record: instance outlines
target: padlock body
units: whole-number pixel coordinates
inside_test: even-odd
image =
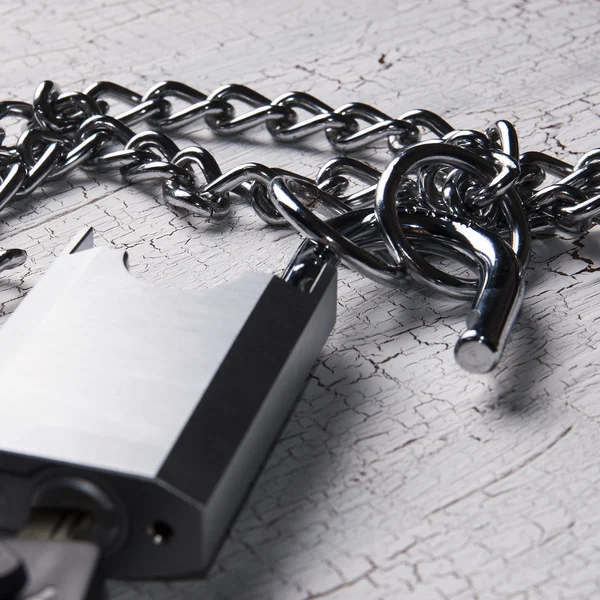
[[[250,273],[224,286],[195,293],[156,288],[131,277],[125,267],[123,253],[103,248],[91,248],[62,255],[0,331],[0,489],[8,508],[0,513],[0,529],[12,534],[26,522],[31,507],[88,510],[97,521],[95,533],[105,550],[105,569],[113,577],[164,578],[199,575],[205,571],[284,422],[334,324],[336,300],[335,268],[327,265],[308,293],[272,275]]]

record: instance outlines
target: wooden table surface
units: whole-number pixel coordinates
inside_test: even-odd
[[[503,361],[492,375],[468,375],[454,364],[452,349],[469,306],[429,292],[414,283],[402,291],[385,289],[344,268],[340,273],[338,323],[304,392],[205,582],[109,582],[110,598],[307,600],[386,599],[483,599],[600,598],[600,401],[598,397],[600,324],[597,229],[588,234],[535,242],[525,301]],[[78,90],[97,80],[111,80],[140,91],[163,79],[180,80],[207,92],[225,83],[244,83],[271,98],[293,89],[310,92],[333,106],[363,100],[394,116],[416,107],[437,111],[458,128],[484,129],[500,117],[514,122],[524,150],[542,150],[574,163],[582,153],[600,144],[600,4],[597,0],[431,1],[260,1],[186,2],[150,0],[29,0],[3,3],[0,70],[3,99],[30,100],[39,81],[53,79],[64,90]],[[29,263],[0,277],[0,304],[4,321],[43,274],[70,236],[84,225],[96,228],[98,244],[129,249],[133,274],[160,285],[194,289],[232,279],[246,269],[282,270],[298,242],[297,233],[266,228],[242,202],[224,224],[216,225],[167,206],[154,185],[126,185],[116,176],[77,173],[4,212],[0,227],[0,246],[28,249]],[[225,169],[252,160],[312,175],[332,155],[321,135],[293,147],[276,145],[262,129],[234,139],[217,139],[200,124],[181,133],[183,141],[207,146]],[[371,148],[358,155],[382,168],[390,157],[384,148]]]

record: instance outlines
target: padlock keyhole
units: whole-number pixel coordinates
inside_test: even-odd
[[[42,482],[33,493],[30,504],[31,515],[53,515],[59,518],[66,518],[65,523],[71,527],[70,534],[66,537],[73,537],[90,541],[101,547],[106,554],[110,554],[118,549],[121,543],[124,532],[124,520],[111,497],[95,483],[82,477],[58,475],[49,478]]]

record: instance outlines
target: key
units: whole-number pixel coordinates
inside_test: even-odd
[[[210,564],[228,528],[287,417],[336,319],[336,269],[333,259],[311,241],[303,244],[282,277],[251,272],[226,285],[194,293],[152,287],[127,273],[125,253],[108,248],[94,248],[91,229],[74,240],[0,330],[0,493],[6,497],[6,509],[0,510],[0,529],[12,535],[23,528],[33,510],[78,512],[89,516],[75,537],[95,543],[102,551],[105,575],[122,578],[177,578],[202,575]]]
[[[4,600],[95,600],[101,597],[102,581],[98,569],[100,554],[99,549],[93,544],[85,542],[42,540],[26,540],[12,539],[3,541],[0,545],[0,552],[9,552],[20,561],[27,573],[19,587],[15,586],[16,579],[14,575],[9,585],[13,586],[9,594],[0,596]],[[0,573],[0,589],[4,590],[8,579],[6,573]]]
[[[25,586],[27,580],[27,576],[22,558],[8,547],[0,543],[0,600],[11,600],[17,596]]]
[[[78,513],[69,513],[42,511],[33,513],[30,521],[17,538],[0,541],[0,600],[95,600],[101,597],[102,581],[99,570],[100,549],[90,542],[74,541],[70,538],[81,529],[82,515]]]

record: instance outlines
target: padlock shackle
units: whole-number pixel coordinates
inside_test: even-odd
[[[476,264],[479,272],[479,286],[467,319],[467,330],[462,333],[455,348],[456,360],[465,370],[476,373],[486,373],[493,369],[500,359],[524,296],[524,284],[521,265],[515,253],[499,235],[483,228],[471,221],[460,217],[449,218],[420,209],[396,206],[395,220],[399,227],[426,254],[440,255],[440,247],[452,257],[467,258]],[[325,222],[308,210],[297,196],[299,189],[288,177],[278,177],[271,183],[271,193],[279,209],[294,226],[322,247],[338,253],[342,261],[348,261],[347,250],[352,252],[351,261],[368,256],[386,267],[386,271],[377,271],[383,283],[398,285],[400,278],[392,279],[392,267],[376,254],[367,251],[366,247],[383,242],[376,213],[371,209],[357,210],[340,215]],[[367,271],[380,265],[364,263],[360,266]],[[399,262],[397,270],[403,276],[403,262]],[[463,290],[453,296],[465,297]],[[389,253],[389,244],[385,244]]]
[[[324,245],[309,239],[305,239],[299,247],[281,277],[285,281],[293,285],[302,291],[311,292],[325,270],[332,267],[335,268],[339,263],[339,257]]]

